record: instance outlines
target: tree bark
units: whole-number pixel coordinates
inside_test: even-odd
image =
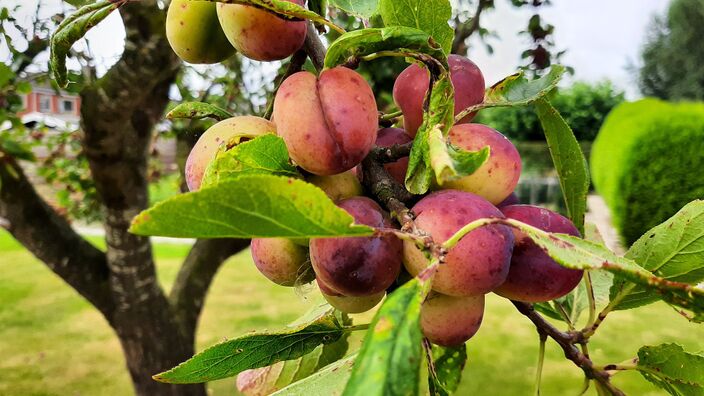
[[[128,230],[132,218],[148,206],[147,160],[152,130],[162,115],[168,100],[168,90],[174,80],[180,65],[164,37],[165,16],[153,0],[127,4],[120,10],[126,30],[125,50],[119,62],[95,84],[84,89],[82,93],[82,121],[85,137],[84,146],[96,187],[104,208],[107,249],[107,265],[110,270],[109,283],[115,304],[113,326],[121,343],[137,395],[206,395],[203,385],[172,385],[157,383],[151,376],[168,369],[191,357],[194,351],[193,335],[183,333],[172,308],[158,282],[149,239],[130,234]]]

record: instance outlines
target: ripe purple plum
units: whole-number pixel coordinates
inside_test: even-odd
[[[514,238],[509,226],[493,224],[476,229],[467,234],[449,251],[434,278],[432,288],[439,293],[457,297],[470,296],[488,293],[503,283],[508,273]],[[417,203],[412,210],[416,215],[415,224],[422,230],[430,234],[436,243],[444,243],[465,225],[481,218],[505,218],[500,211],[480,196],[465,192],[453,190],[446,190],[430,194]],[[421,250],[412,242],[404,241],[404,264],[409,273],[415,276],[428,266],[429,262]]]
[[[496,206],[500,209],[506,206],[512,205],[516,205],[520,204],[520,200],[515,192],[513,192],[505,199],[500,203]]]
[[[422,122],[423,114],[423,105],[430,81],[428,70],[414,63],[405,69],[396,79],[393,89],[394,101],[404,114],[404,128],[411,137],[415,136]],[[470,59],[457,55],[450,55],[448,58],[451,80],[455,90],[455,116],[463,110],[469,107],[483,102],[485,93],[485,81],[480,69]],[[462,124],[469,122],[474,118],[475,112],[461,119]]]
[[[229,42],[219,24],[215,4],[210,2],[196,2],[185,0],[172,0],[167,11],[166,26],[166,35],[169,43],[176,54],[184,61],[196,64],[210,64],[220,62],[228,58],[234,54],[235,50]]]
[[[327,302],[336,309],[348,314],[356,314],[366,312],[375,307],[384,297],[386,293],[385,291],[367,296],[353,297],[344,296],[338,293],[326,286],[318,279],[317,282],[321,293]]]
[[[308,256],[308,249],[300,245],[289,239],[281,238],[254,238],[251,243],[251,252],[255,265],[263,275],[273,282],[282,286],[294,286],[298,283],[307,283],[313,280],[314,276]]]
[[[202,179],[207,167],[214,158],[221,147],[230,147],[240,143],[244,140],[270,133],[276,133],[276,126],[271,122],[263,118],[252,116],[238,116],[221,121],[211,127],[201,136],[192,149],[187,159],[185,166],[185,176],[188,187],[190,191],[195,191],[199,189],[201,185]]]
[[[308,72],[297,72],[283,82],[275,97],[273,119],[277,126],[278,133],[285,141],[291,157],[299,166],[311,173],[322,176],[338,174],[351,169],[358,165],[370,151],[377,137],[378,114],[374,95],[368,83],[356,72],[344,67],[338,67],[321,72],[319,78]]]
[[[251,59],[262,61],[269,61],[280,60],[288,57],[301,48],[304,42],[307,30],[306,21],[288,21],[270,12],[247,5],[217,3],[217,15],[225,35],[231,44],[242,54]],[[302,6],[305,0],[285,0]]]
[[[396,144],[401,145],[412,141],[412,139],[407,135],[403,129],[397,128],[385,128],[378,131],[376,145],[380,147],[390,147]],[[402,184],[405,184],[405,178],[408,167],[409,157],[404,157],[392,163],[386,164],[383,166],[395,180]]]
[[[355,237],[311,239],[310,244],[310,251],[311,261],[318,280],[333,291],[345,296],[356,297],[375,295],[384,291],[392,284],[400,272],[402,251],[402,242],[393,235],[385,234],[380,236],[370,237]],[[356,223],[378,228],[392,228],[392,222],[386,213],[371,199],[364,197],[356,197],[338,202],[338,206],[346,211],[354,217]]]
[[[576,287],[582,279],[583,271],[570,269],[560,266],[527,236],[522,232],[514,229],[515,243],[509,274],[505,283],[494,291],[498,294],[509,299],[531,303],[544,302],[564,296]],[[547,209],[529,205],[513,205],[502,208],[504,215],[508,218],[517,220],[548,232],[568,234],[579,237],[580,233],[571,221],[563,216]]]
[[[322,176],[312,175],[306,178],[308,182],[312,183],[324,191],[330,199],[336,202],[342,200],[363,195],[363,188],[355,172],[351,170],[336,175],[326,176]]]
[[[449,347],[461,345],[474,336],[479,329],[483,318],[485,302],[484,294],[462,297],[454,297],[432,292],[421,307],[420,318],[421,328],[425,337],[429,339],[433,344]]]
[[[499,204],[513,192],[518,183],[522,167],[520,156],[516,148],[507,138],[497,131],[487,126],[480,124],[460,124],[453,127],[448,135],[450,143],[468,151],[477,151],[487,146],[490,146],[490,158],[478,170],[471,175],[455,180],[446,182],[441,188],[454,189],[473,193],[481,196],[495,205]]]

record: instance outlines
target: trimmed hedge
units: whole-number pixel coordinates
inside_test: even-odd
[[[591,156],[591,168],[594,185],[610,207],[614,224],[623,238],[623,242],[629,245],[648,230],[667,219],[692,200],[704,198],[704,103],[670,103],[654,99],[645,99],[637,102],[621,104],[609,114],[593,146]]]

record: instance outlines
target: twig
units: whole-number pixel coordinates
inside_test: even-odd
[[[538,331],[543,333],[557,342],[563,350],[566,358],[582,369],[587,377],[595,380],[613,395],[620,396],[625,396],[624,393],[610,382],[610,375],[607,371],[596,369],[591,360],[578,349],[575,344],[581,341],[579,338],[580,333],[567,333],[560,331],[534,310],[533,305],[515,301],[512,302],[519,312],[529,318],[538,329]]]
[[[312,24],[308,22],[307,33],[303,48],[310,58],[313,64],[318,71],[322,70],[324,66],[324,62],[326,53],[326,49],[324,45],[320,39],[316,30]]]
[[[300,71],[305,63],[308,55],[304,50],[300,50],[294,53],[285,72],[277,77],[275,88],[271,95],[266,109],[263,118],[270,119],[273,113],[274,99],[282,83],[290,76]]]

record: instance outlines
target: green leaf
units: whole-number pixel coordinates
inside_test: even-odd
[[[586,160],[580,146],[571,129],[553,106],[544,99],[539,99],[534,103],[544,131],[548,145],[559,179],[569,217],[581,233],[584,234],[584,218],[586,211],[586,198],[588,193],[590,181]]]
[[[66,87],[68,83],[67,77],[66,58],[73,44],[77,41],[84,37],[87,32],[103,20],[111,13],[122,5],[127,2],[124,0],[105,0],[90,4],[82,7],[65,19],[57,28],[50,40],[50,63],[54,78],[60,87]]]
[[[309,9],[319,15],[323,17],[327,15],[328,0],[309,0],[307,3]]]
[[[302,177],[296,168],[291,164],[284,140],[276,135],[268,134],[256,138],[250,141],[237,145],[233,149],[225,151],[219,151],[214,161],[212,161],[206,170],[203,180],[202,187],[206,187],[226,181],[234,179],[243,175],[266,174],[297,178]]]
[[[501,105],[505,106],[524,105],[529,104],[538,99],[543,98],[554,89],[555,89],[565,72],[565,68],[560,65],[553,65],[547,74],[538,79],[532,80],[527,79],[522,71],[504,79],[487,90],[484,103],[489,105],[496,106]]]
[[[647,346],[640,349],[638,353],[638,362],[636,368],[645,379],[674,396],[704,396],[704,356],[700,354],[693,354],[685,352],[681,346],[674,344],[664,344],[657,346]]]
[[[343,393],[344,396],[375,396],[414,395],[418,393],[420,376],[420,365],[423,358],[421,345],[422,337],[419,321],[421,303],[429,291],[431,277],[422,277],[418,276],[392,293],[384,302],[375,316],[367,333],[353,369],[351,377]]]
[[[353,217],[335,205],[322,190],[301,180],[269,175],[248,175],[194,192],[183,194],[160,203],[138,215],[133,221],[130,232],[140,235],[163,236],[189,238],[244,238],[267,237],[302,238],[348,236],[364,236],[373,234],[373,228],[353,224]]]
[[[218,121],[233,117],[233,115],[217,106],[201,102],[186,102],[178,105],[166,115],[166,119],[176,119],[180,118],[195,119],[212,118]]]
[[[379,0],[330,0],[330,4],[334,7],[339,9],[351,15],[364,19],[369,19],[375,14],[378,8]]]
[[[33,153],[30,148],[11,139],[3,134],[0,134],[0,153],[4,153],[8,155],[17,159],[29,161],[35,161],[36,159]]]
[[[315,12],[307,9],[295,3],[284,0],[207,0],[207,1],[224,3],[229,4],[235,4],[248,5],[265,10],[278,15],[282,18],[294,20],[299,19],[305,19],[328,26],[339,33],[345,33],[345,30],[326,19]]]
[[[447,59],[441,48],[431,40],[429,35],[421,30],[398,26],[397,27],[375,28],[363,29],[349,32],[342,35],[329,46],[325,59],[325,67],[330,68],[364,56],[382,52],[391,51],[390,56],[399,56],[418,57],[426,55],[436,59],[447,67]]]
[[[467,358],[466,344],[463,344],[455,347],[445,347],[434,345],[432,347],[432,357],[434,362],[435,370],[429,377],[429,385],[431,395],[453,394],[459,386],[463,370],[466,364]]]
[[[355,360],[358,356],[354,354],[327,366],[314,374],[283,389],[272,394],[272,396],[311,396],[315,395],[340,396],[345,385],[348,381],[351,375]]]
[[[379,11],[385,26],[404,26],[419,29],[424,31],[434,38],[444,50],[446,54],[450,53],[454,36],[454,29],[450,26],[448,22],[452,16],[452,6],[449,0],[406,0],[402,1],[394,0],[379,0]]]
[[[336,342],[319,346],[309,353],[297,359],[282,361],[266,367],[247,370],[240,373],[237,378],[237,388],[243,395],[268,395],[306,378],[328,365],[341,359],[347,352],[349,345],[348,340],[350,333],[346,331]],[[348,320],[342,324],[352,324],[345,314],[344,319]],[[326,303],[321,307],[329,307]]]
[[[343,334],[343,330],[334,314],[334,310],[328,306],[307,313],[306,318],[315,317],[303,323],[290,326],[278,332],[262,333],[254,333],[221,343],[204,350],[185,362],[165,372],[155,375],[154,379],[161,382],[181,384],[188,383],[200,383],[230,377],[236,375],[244,370],[268,366],[280,361],[295,359],[313,351],[320,345],[328,344],[338,341]]]
[[[15,78],[15,74],[11,68],[3,63],[0,63],[0,87],[5,87],[9,82]]]
[[[696,284],[704,280],[704,201],[698,200],[688,204],[672,217],[663,223],[655,227],[642,236],[627,252],[626,256],[656,275],[672,281]],[[660,300],[657,294],[642,287],[637,287],[632,290],[625,290],[628,283],[621,280],[612,287],[612,298],[625,291],[626,296],[618,296],[623,301],[616,308],[621,309],[634,308]]]

